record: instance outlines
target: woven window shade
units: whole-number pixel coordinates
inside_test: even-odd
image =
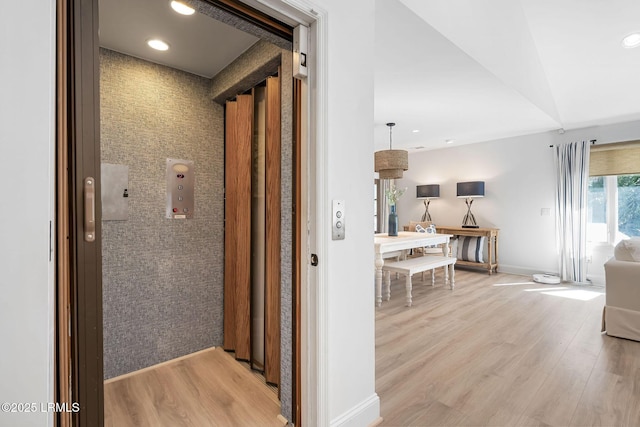
[[[629,174],[640,174],[640,141],[631,141],[627,142],[597,145],[591,145],[589,173],[590,176],[622,175]]]

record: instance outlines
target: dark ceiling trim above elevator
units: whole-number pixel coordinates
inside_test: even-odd
[[[262,40],[267,41],[283,49],[292,50],[293,32],[293,28],[286,24],[271,17],[260,11],[240,2],[233,0],[182,0],[200,13],[227,24],[235,28],[257,37]]]
[[[247,22],[251,23],[284,39],[290,41],[293,39],[293,28],[286,24],[271,17],[264,13],[241,2],[233,0],[203,0],[241,18]]]

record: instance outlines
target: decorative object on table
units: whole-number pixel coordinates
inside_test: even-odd
[[[398,219],[396,209],[396,204],[399,198],[403,195],[407,188],[399,189],[393,185],[385,192],[387,200],[390,207],[390,211],[388,221],[388,236],[398,236]]]
[[[457,183],[457,198],[466,198],[467,212],[463,219],[462,228],[478,228],[475,217],[471,211],[471,206],[473,202],[473,198],[480,197],[484,197],[485,191],[485,183],[482,181],[475,181],[471,182],[463,182]]]
[[[416,224],[415,231],[417,232],[431,234],[435,234],[436,232],[436,230],[435,225],[432,224],[425,228],[422,225],[418,224],[417,226]]]
[[[404,171],[408,170],[408,151],[404,150],[396,150],[392,149],[392,128],[396,123],[387,123],[389,130],[389,150],[382,150],[374,153],[374,170],[379,173],[379,179],[395,179],[402,178]]]
[[[421,220],[424,221],[431,221],[432,219],[430,215],[428,210],[431,199],[440,197],[440,188],[439,184],[430,184],[426,185],[418,185],[416,188],[416,197],[419,199],[424,199],[425,212],[424,213]]]
[[[398,217],[396,211],[396,205],[391,205],[388,220],[388,236],[397,236],[398,234]]]

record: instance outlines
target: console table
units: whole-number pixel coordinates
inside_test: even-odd
[[[482,263],[478,263],[470,261],[457,260],[457,265],[486,268],[490,276],[494,271],[498,272],[498,244],[499,228],[471,228],[440,226],[436,226],[437,233],[446,234],[450,234],[456,236],[485,236],[487,241],[488,249],[488,254],[486,262]]]

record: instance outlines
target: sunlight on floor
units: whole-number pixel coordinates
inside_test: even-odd
[[[540,292],[547,295],[556,296],[573,299],[584,301],[592,300],[604,294],[603,293],[584,290],[571,290],[557,291],[555,290],[547,292]]]
[[[597,292],[579,289],[573,289],[569,287],[559,287],[554,285],[550,285],[543,288],[522,289],[526,292],[538,292],[546,295],[555,296],[584,301],[588,301],[596,298],[601,295],[605,294],[602,292]],[[539,284],[532,281],[526,282],[500,283],[492,285],[493,287],[514,286],[527,286]]]
[[[525,282],[507,283],[502,283],[492,285],[495,287],[508,286],[514,286],[531,285],[535,284],[535,283],[531,281],[529,282]]]

